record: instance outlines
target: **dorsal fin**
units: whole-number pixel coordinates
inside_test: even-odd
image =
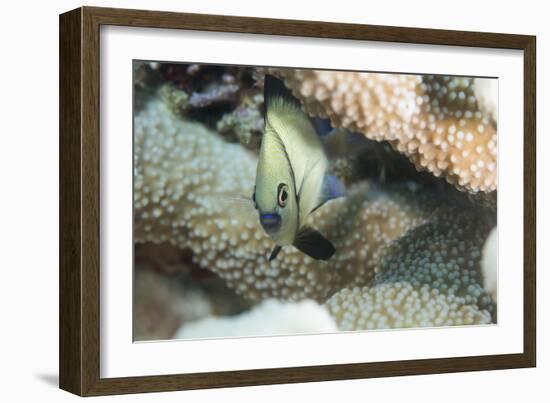
[[[272,75],[266,74],[264,81],[264,116],[266,116],[269,108],[269,104],[273,98],[282,98],[285,103],[289,103],[294,105],[300,107],[299,101],[295,98],[291,92],[285,85],[282,80],[279,79]]]

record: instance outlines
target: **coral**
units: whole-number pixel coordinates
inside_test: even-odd
[[[348,133],[349,138],[344,145],[337,144],[342,152],[335,155],[330,159],[329,172],[335,175],[347,186],[365,180],[371,180],[384,185],[400,183],[407,181],[429,186],[443,185],[441,178],[437,178],[427,172],[418,172],[414,166],[405,156],[394,151],[388,142],[378,142],[366,139],[365,137],[355,133]],[[331,147],[337,142],[331,139],[335,137],[332,133],[324,144]],[[469,194],[473,198],[486,193]],[[357,136],[361,137],[361,141],[357,141]]]
[[[204,92],[201,93],[197,92],[193,93],[189,99],[189,106],[192,108],[203,108],[211,105],[216,103],[232,101],[236,95],[239,89],[239,86],[235,84],[221,84],[223,85],[213,86],[209,88]]]
[[[369,284],[374,276],[374,268],[383,247],[426,219],[436,205],[443,202],[441,196],[412,184],[402,184],[382,189],[370,182],[363,182],[350,189],[347,197],[330,201],[309,217],[309,223],[319,230],[335,244],[337,252],[331,260],[326,262],[315,261],[292,247],[284,248],[276,260],[269,262],[267,258],[273,246],[272,242],[259,225],[257,214],[250,202],[244,204],[235,200],[237,195],[248,195],[252,193],[257,160],[255,155],[236,144],[227,143],[216,133],[197,123],[187,121],[171,113],[167,105],[157,100],[135,117],[134,180],[135,242],[167,242],[192,252],[195,263],[216,273],[241,294],[255,300],[278,298],[289,300],[313,299],[321,301],[345,286]]]
[[[342,289],[325,304],[336,321],[340,331],[398,328],[425,327],[459,325],[487,324],[491,322],[491,315],[486,311],[479,310],[477,306],[466,304],[463,298],[452,295],[441,294],[427,285],[416,287],[406,282],[398,282],[378,285],[373,287],[356,287],[352,289]]]
[[[498,106],[498,81],[494,79],[474,79],[474,93],[476,98],[478,102],[479,109],[487,114],[492,118],[493,122],[497,122]]]
[[[252,85],[254,81],[253,75],[254,70],[250,68],[241,68],[230,66],[221,66],[190,64],[162,64],[158,72],[166,79],[160,87],[159,94],[174,112],[181,115],[187,119],[203,123],[209,128],[216,131],[232,142],[239,142],[251,149],[257,149],[263,132],[264,121],[263,112],[263,94],[259,88]]]
[[[134,61],[132,64],[133,71],[134,99],[134,111],[141,111],[151,98],[156,95],[156,89],[155,89],[159,82],[160,76],[158,71],[159,67],[159,63],[154,62]]]
[[[242,104],[237,107],[234,111],[226,114],[217,122],[217,131],[221,134],[225,136],[232,133],[239,139],[240,143],[251,149],[258,149],[260,142],[264,127],[264,118],[260,111],[260,105],[263,104],[263,96],[258,94],[250,100],[244,100]]]
[[[441,176],[460,189],[475,193],[479,191],[488,192],[496,190],[497,184],[496,168],[497,138],[496,121],[494,117],[494,95],[483,96],[478,104],[477,98],[481,92],[475,89],[486,84],[482,81],[457,77],[386,74],[292,69],[266,69],[271,73],[281,77],[297,98],[301,100],[304,110],[311,115],[329,118],[333,126],[359,132],[376,141],[388,141],[394,149],[407,156],[415,165],[418,170],[427,170],[436,176]],[[482,94],[493,94],[483,90]]]
[[[386,328],[492,323],[497,313],[492,298],[481,285],[480,266],[481,250],[487,234],[494,224],[495,217],[482,209],[473,211],[453,208],[437,210],[428,222],[413,229],[387,247],[377,265],[375,278],[372,287],[344,289],[329,299],[326,304],[330,312],[335,316],[340,328],[347,330]]]
[[[137,89],[142,89],[151,86],[154,82],[158,80],[158,76],[157,72],[159,67],[159,63],[154,62],[134,61],[132,65],[133,69],[133,77],[134,87]]]
[[[166,243],[162,244],[145,243],[135,245],[134,252],[135,261],[134,288],[134,340],[172,339],[176,330],[187,323],[215,315],[221,315],[226,316],[239,314],[251,307],[250,302],[237,295],[234,290],[228,288],[223,280],[211,272],[200,268],[192,263],[190,259],[190,254]]]
[[[233,102],[239,89],[238,85],[234,84],[227,84],[213,85],[209,87],[203,92],[192,92],[190,95],[188,92],[177,87],[172,84],[165,84],[159,91],[161,95],[172,108],[174,112],[180,113],[184,115],[195,109],[205,108],[220,103]]]
[[[494,301],[497,301],[497,274],[498,268],[497,264],[498,242],[498,234],[497,227],[495,227],[488,236],[483,247],[482,254],[482,260],[481,265],[483,280],[483,285]]]
[[[457,208],[442,208],[435,212],[428,222],[410,231],[387,248],[377,268],[375,283],[379,284],[406,280],[416,286],[427,284],[443,293],[455,294],[466,298],[467,303],[475,304],[489,311],[493,310],[492,300],[481,286],[480,266],[481,250],[487,235],[495,223],[495,217],[486,210],[468,210]]]
[[[134,313],[133,328],[134,340],[141,340],[166,339],[172,338],[177,329],[185,322],[199,319],[207,316],[212,313],[211,305],[202,292],[184,290],[183,286],[169,277],[147,269],[145,266],[137,265],[135,272],[134,285]]]
[[[159,96],[166,104],[170,106],[172,112],[177,114],[179,113],[183,114],[189,110],[189,94],[185,91],[178,88],[171,84],[164,84],[158,91]]]
[[[176,334],[174,338],[192,338],[249,336],[278,335],[308,333],[335,332],[337,328],[333,318],[329,314],[325,308],[313,301],[309,300],[297,302],[283,302],[275,300],[266,300],[249,311],[236,316],[226,317],[211,317],[183,325]]]
[[[342,330],[494,323],[496,319],[496,300],[487,269],[495,254],[488,249],[481,254],[489,232],[496,224],[496,185],[496,131],[494,86],[479,79],[292,70],[276,71],[299,98],[309,113],[330,118],[331,124],[344,129],[339,136],[324,136],[324,143],[337,149],[330,169],[346,182],[348,196],[328,202],[309,216],[307,222],[334,243],[337,252],[328,262],[315,261],[292,247],[285,247],[274,262],[267,261],[274,242],[261,229],[251,200],[257,163],[257,145],[261,134],[263,97],[255,90],[249,93],[241,83],[244,74],[189,65],[177,69],[159,68],[160,73],[172,72],[173,78],[134,118],[134,237],[136,244],[169,244],[185,253],[185,266],[163,250],[154,251],[164,278],[152,287],[141,273],[140,290],[159,289],[170,299],[174,292],[162,282],[175,274],[214,276],[242,297],[236,298],[239,311],[249,309],[252,303],[273,298],[289,301],[313,300],[324,304]],[[161,326],[163,335],[181,325],[181,337],[205,337],[230,336],[228,326],[242,334],[241,325],[299,306],[282,304],[268,309],[270,302],[242,315],[223,319],[211,317],[191,324],[177,308],[166,308],[177,320]],[[206,96],[228,85],[240,86],[229,98]],[[209,299],[210,315],[233,315],[237,312],[216,309],[225,303]],[[147,309],[141,310],[143,334],[154,334]],[[198,87],[201,75],[214,76],[215,85]],[[157,307],[166,305],[163,298],[144,303]],[[465,193],[435,177],[440,175]],[[363,143],[346,143],[355,136]],[[409,161],[427,172],[419,173]],[[200,101],[190,106],[193,95]],[[267,331],[284,333],[279,327]]]

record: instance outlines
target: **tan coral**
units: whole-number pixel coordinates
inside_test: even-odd
[[[494,216],[482,210],[474,212],[452,208],[437,211],[428,222],[413,229],[390,245],[384,252],[377,266],[377,272],[373,286],[342,290],[329,299],[326,304],[329,310],[336,318],[340,328],[344,330],[477,324],[492,323],[496,318],[496,309],[490,295],[481,285],[480,258],[484,241],[495,220]]]
[[[330,201],[309,217],[309,222],[334,243],[337,252],[329,262],[315,261],[292,247],[286,247],[272,263],[266,259],[274,244],[259,226],[257,213],[252,206],[235,201],[235,196],[252,194],[257,160],[254,154],[235,144],[227,143],[216,133],[197,123],[188,122],[175,116],[163,102],[155,101],[135,117],[135,191],[134,195],[135,219],[135,242],[168,242],[179,247],[191,250],[196,263],[215,272],[241,294],[255,300],[273,297],[290,300],[310,298],[323,301],[330,295],[345,286],[368,284],[373,280],[375,263],[379,260],[381,248],[424,221],[437,203],[437,198],[427,202],[431,195],[427,192],[424,199],[419,196],[424,193],[414,187],[400,186],[383,191],[367,182],[350,189],[348,197]]]
[[[478,107],[474,79],[455,77],[369,73],[290,69],[267,69],[271,73],[278,75],[301,101],[305,110],[311,115],[329,118],[333,126],[363,133],[370,139],[378,141],[388,141],[397,150],[407,156],[419,170],[427,170],[437,176],[442,176],[462,190],[490,192],[497,189],[496,163],[497,153],[497,129],[490,111]],[[483,98],[483,105],[489,105],[489,101]]]

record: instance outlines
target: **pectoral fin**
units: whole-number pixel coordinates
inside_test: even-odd
[[[327,260],[331,258],[335,252],[333,244],[317,231],[304,225],[299,231],[293,244],[295,247],[305,254],[317,260]]]
[[[271,261],[275,259],[279,253],[281,251],[282,247],[278,245],[276,245],[272,251],[269,257],[269,261]]]

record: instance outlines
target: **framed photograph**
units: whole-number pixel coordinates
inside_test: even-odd
[[[535,81],[535,36],[83,7],[60,15],[60,388],[83,396],[516,368],[535,366]]]

